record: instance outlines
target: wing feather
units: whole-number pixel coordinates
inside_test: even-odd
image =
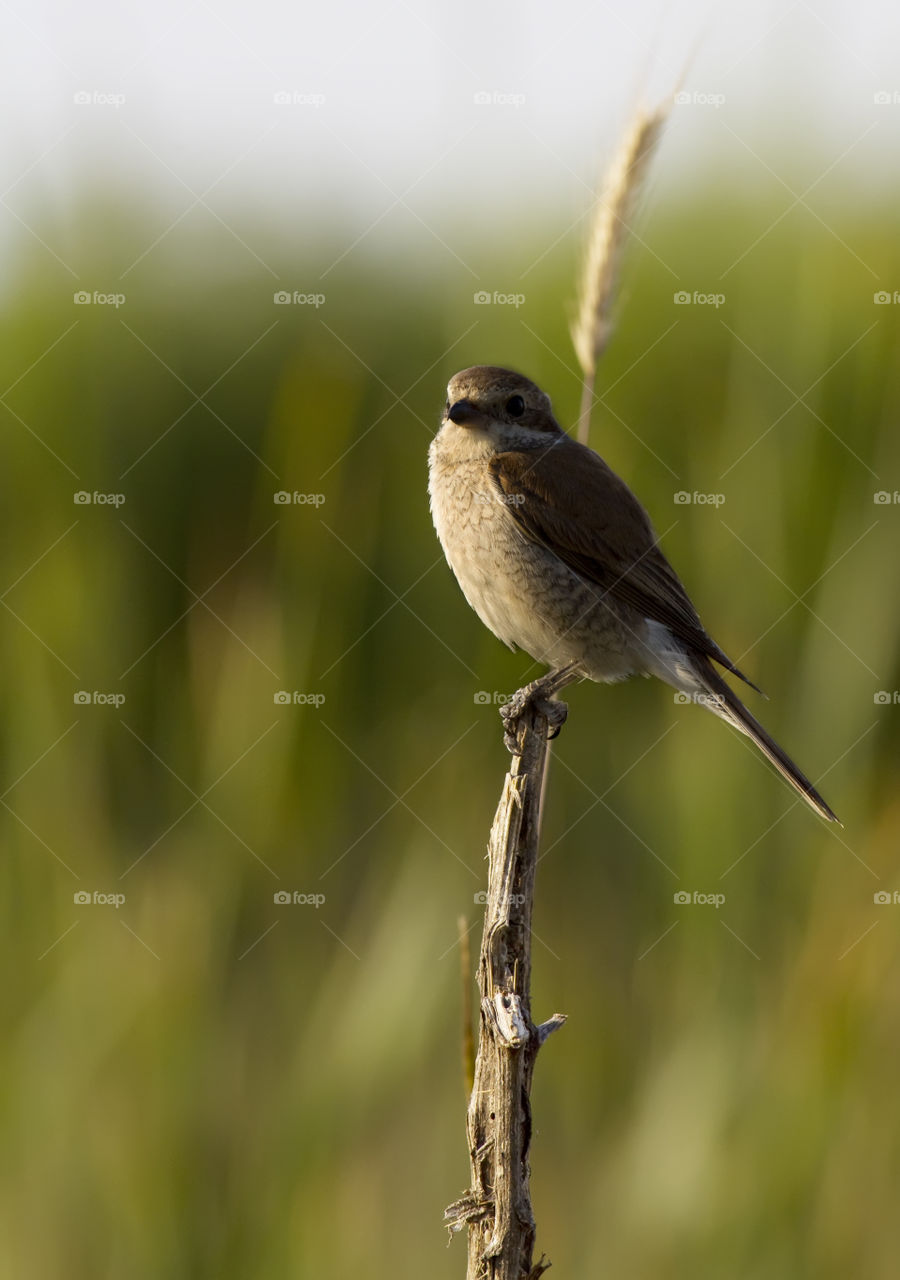
[[[492,478],[511,516],[526,536],[553,551],[568,567],[609,594],[612,599],[665,626],[690,648],[711,658],[756,689],[708,635],[678,576],[660,549],[650,519],[629,488],[594,451],[564,436],[545,448],[497,453],[488,464]]]

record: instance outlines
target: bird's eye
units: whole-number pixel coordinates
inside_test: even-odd
[[[514,395],[507,400],[505,408],[507,412],[510,416],[517,417],[521,416],[524,412],[525,408],[525,404],[522,397],[518,395]]]

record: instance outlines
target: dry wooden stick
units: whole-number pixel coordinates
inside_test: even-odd
[[[445,1219],[451,1230],[469,1229],[468,1280],[537,1280],[549,1263],[533,1263],[535,1223],[531,1205],[528,1155],[531,1133],[530,1090],[536,1055],[544,1040],[566,1020],[559,1013],[537,1027],[531,1018],[531,924],[545,772],[549,752],[547,720],[529,702],[516,727],[517,750],[512,759],[490,834],[488,891],[479,965],[480,1025],[474,1084],[466,1120],[472,1181],[469,1192],[445,1211]],[[542,681],[542,694],[550,697],[578,676],[568,668]]]

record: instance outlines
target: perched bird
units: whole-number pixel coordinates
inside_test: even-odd
[[[815,788],[742,703],[718,671],[719,666],[754,687],[707,633],[679,578],[660,549],[649,516],[628,487],[593,450],[576,442],[556,423],[548,396],[526,377],[502,368],[476,365],[452,377],[442,423],[429,451],[429,494],[434,525],[448,561],[467,600],[487,627],[512,649],[521,648],[552,671],[525,689],[506,713],[507,729],[531,699],[555,726],[565,718],[565,705],[547,700],[546,693],[576,675],[602,682],[620,681],[637,674],[654,675],[704,705],[752,739],[777,770],[822,817],[839,821]]]

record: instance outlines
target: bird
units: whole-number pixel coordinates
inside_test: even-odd
[[[556,421],[549,397],[525,375],[496,366],[473,366],[452,376],[441,424],[429,448],[429,494],[432,519],[443,551],[468,603],[491,632],[513,650],[522,650],[551,671],[515,694],[504,710],[507,746],[515,750],[515,726],[529,702],[548,720],[548,736],[556,736],[567,710],[554,696],[573,677],[608,683],[639,675],[656,677],[713,712],[749,738],[811,808],[830,822],[840,821],[809,780],[755,718],[720,673],[720,668],[760,692],[708,634],[682,583],[660,547],[649,515],[628,486],[593,449],[574,440]]]

